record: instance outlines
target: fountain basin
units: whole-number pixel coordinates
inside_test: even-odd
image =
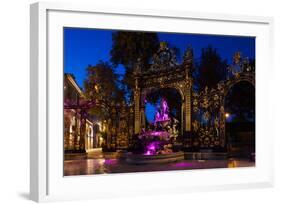
[[[162,163],[166,163],[180,161],[184,159],[184,153],[180,151],[181,152],[175,152],[167,154],[153,155],[147,155],[139,154],[127,153],[126,162],[130,164],[149,164]]]
[[[161,140],[169,140],[170,136],[170,134],[166,131],[147,131],[143,133],[142,133],[138,136],[140,140],[141,139],[150,139],[157,138]]]

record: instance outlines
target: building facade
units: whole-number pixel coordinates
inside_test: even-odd
[[[87,152],[95,148],[101,147],[102,139],[99,134],[100,128],[99,123],[95,123],[88,115],[86,110],[80,105],[85,100],[85,96],[80,88],[77,84],[73,75],[69,74],[65,74],[64,79],[64,147],[65,153]]]

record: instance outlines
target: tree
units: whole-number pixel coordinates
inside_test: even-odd
[[[229,90],[227,95],[225,99],[225,111],[235,115],[235,116],[232,121],[243,122],[251,122],[255,121],[255,90],[254,86],[249,83],[250,82],[243,81],[236,84]]]
[[[100,61],[97,65],[93,66],[88,66],[87,71],[87,77],[84,82],[85,94],[87,98],[92,101],[96,102],[96,105],[90,109],[90,113],[98,117],[105,119],[109,119],[111,116],[111,112],[112,106],[118,103],[122,103],[124,99],[124,94],[123,90],[119,88],[118,83],[118,76],[114,72],[112,66],[106,62]]]
[[[202,49],[201,55],[199,63],[197,63],[196,68],[197,71],[194,76],[195,80],[195,83],[199,89],[199,90],[203,90],[207,85],[209,87],[207,88],[212,88],[216,86],[218,82],[224,79],[225,79],[227,70],[226,71],[227,65],[227,64],[226,60],[222,60],[218,53],[217,52],[213,47],[209,46],[207,47]]]
[[[159,41],[157,33],[145,32],[135,32],[123,31],[119,31],[112,34],[112,40],[113,44],[110,52],[111,56],[111,61],[115,67],[122,63],[126,70],[123,81],[127,88],[127,91],[130,92],[134,85],[133,74],[133,68],[135,63],[137,62],[138,58],[141,58],[144,68],[147,68],[152,56],[158,50],[159,46]]]

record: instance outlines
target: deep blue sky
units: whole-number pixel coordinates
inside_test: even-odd
[[[112,37],[113,30],[84,29],[76,28],[64,28],[64,72],[71,73],[75,76],[77,82],[83,89],[83,82],[86,76],[86,68],[89,64],[93,65],[97,64],[100,60],[109,61],[110,57],[110,51],[112,44]],[[216,48],[221,57],[231,63],[234,52],[241,51],[243,56],[246,56],[250,58],[255,58],[255,37],[224,36],[212,35],[188,34],[162,33],[158,33],[160,41],[166,41],[170,44],[180,49],[181,58],[187,46],[191,45],[193,48],[195,60],[199,58],[201,54],[201,49],[210,45],[215,48]],[[120,65],[116,70],[117,73],[124,74],[124,68]]]

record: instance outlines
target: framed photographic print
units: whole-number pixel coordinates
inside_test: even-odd
[[[269,92],[269,72],[272,60],[272,19],[267,17],[239,16],[182,12],[123,9],[97,8],[93,5],[83,5],[48,3],[31,4],[31,180],[30,195],[32,200],[39,201],[62,200],[123,196],[157,193],[170,193],[219,189],[261,187],[273,186],[273,164],[272,160],[273,140],[270,129],[271,113],[265,108],[270,107]]]

